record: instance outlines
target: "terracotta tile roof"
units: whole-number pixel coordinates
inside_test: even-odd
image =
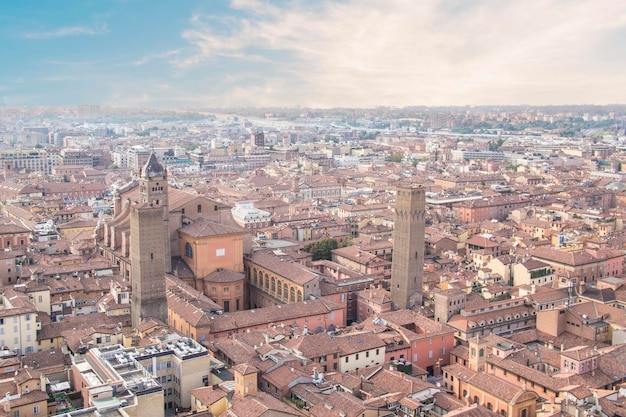
[[[43,324],[41,329],[38,333],[38,340],[52,339],[62,336],[63,332],[70,330],[91,327],[93,323],[97,323],[101,326],[111,329],[116,327],[121,322],[123,327],[130,327],[130,315],[108,317],[105,313],[91,313],[89,316],[89,321],[84,320],[86,316],[66,317],[60,322],[51,322],[47,324]]]
[[[310,410],[311,416],[318,417],[358,417],[365,413],[367,409],[361,402],[362,401],[347,392],[334,392],[324,397],[324,403],[314,405]]]
[[[567,252],[545,247],[539,247],[531,251],[532,256],[537,259],[550,263],[550,261],[570,266],[577,266],[591,264],[610,259],[619,257],[624,255],[622,251],[613,250],[609,249],[600,251],[582,250]]]
[[[444,372],[448,372],[463,381],[495,396],[496,398],[501,399],[510,404],[514,404],[520,393],[526,391],[519,387],[500,378],[485,372],[474,372],[460,365],[455,364],[444,367]]]
[[[348,355],[373,349],[384,347],[385,343],[377,336],[369,332],[363,332],[361,333],[351,333],[345,336],[338,336],[334,338],[341,353],[341,355]]]
[[[22,394],[19,398],[11,399],[9,402],[9,408],[16,408],[28,404],[32,404],[47,400],[48,396],[47,392],[35,389],[31,391],[27,394]]]
[[[436,388],[434,384],[430,383],[419,378],[414,377],[395,370],[387,369],[382,366],[374,369],[369,368],[353,372],[356,375],[360,375],[362,379],[368,381],[371,385],[364,386],[363,389],[373,395],[380,395],[392,393],[401,393],[407,396],[432,388]]]
[[[243,282],[245,278],[244,272],[237,272],[222,268],[218,268],[203,278],[204,282],[225,283],[236,282],[240,281]]]
[[[473,405],[464,406],[461,408],[456,409],[445,415],[448,417],[501,417],[501,415],[482,406],[475,404],[471,404]]]
[[[299,351],[304,357],[311,359],[330,354],[339,353],[340,349],[336,341],[336,338],[330,337],[327,333],[323,332],[317,334],[294,338],[287,340],[282,343],[286,348]]]
[[[276,275],[287,278],[296,284],[303,285],[319,278],[318,274],[305,266],[295,261],[291,256],[285,255],[280,252],[276,255],[276,251],[262,250],[254,252],[250,258],[252,262],[275,273]]]
[[[279,388],[284,388],[289,385],[293,385],[292,383],[305,377],[310,377],[309,375],[291,366],[288,362],[287,364],[279,366],[277,368],[269,370],[262,375],[262,379],[268,382],[272,385]]]
[[[189,393],[194,397],[201,403],[207,407],[215,403],[226,396],[226,392],[219,388],[215,389],[212,387],[202,387],[190,390]]]
[[[243,397],[236,395],[231,399],[231,407],[227,413],[231,413],[238,417],[263,417],[286,416],[304,416],[300,412],[277,399],[263,392],[257,392],[254,396],[250,395]]]
[[[257,354],[253,348],[236,340],[228,338],[223,338],[212,341],[210,348],[213,351],[219,351],[232,361],[235,364],[239,364],[248,363]]]
[[[245,230],[238,228],[225,225],[201,217],[195,219],[189,224],[177,230],[182,233],[194,237],[205,237],[220,236],[232,234],[241,234],[245,233]]]
[[[448,320],[448,325],[460,330],[465,331],[481,327],[478,325],[482,322],[489,323],[490,319],[496,323],[500,318],[503,322],[507,322],[506,317],[510,316],[514,317],[519,314],[520,317],[524,317],[524,314],[527,314],[527,317],[531,317],[534,310],[533,307],[522,305],[500,310],[496,310],[468,316],[464,316],[460,314],[454,315]]]
[[[466,405],[462,401],[451,395],[445,392],[438,392],[434,394],[434,400],[438,407],[449,412],[463,407]]]
[[[258,374],[259,370],[255,367],[251,365],[247,364],[241,364],[234,366],[231,368],[242,375]]]
[[[212,333],[228,331],[273,323],[283,323],[288,326],[294,319],[307,316],[320,315],[343,309],[343,307],[328,300],[322,299],[312,300],[244,311],[224,314],[216,316],[211,316],[210,323]]]
[[[358,292],[358,297],[370,300],[379,304],[390,303],[391,301],[390,292],[383,289],[369,289]]]

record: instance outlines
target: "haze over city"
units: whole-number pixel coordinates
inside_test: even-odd
[[[230,1],[129,1],[3,2],[0,17],[3,64],[0,68],[0,106],[16,106],[96,104],[119,107],[188,108],[246,106],[367,107],[374,106],[520,104],[602,104],[626,102],[625,76],[626,3],[615,1],[491,1],[469,2],[440,0],[427,2],[346,0],[320,2],[236,0]]]

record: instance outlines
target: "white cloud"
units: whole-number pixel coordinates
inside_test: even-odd
[[[72,26],[62,27],[54,30],[24,33],[22,37],[26,39],[50,39],[74,36],[93,36],[107,33],[108,29],[105,22],[101,27],[96,29],[84,26]]]
[[[598,62],[611,54],[600,54],[612,46],[604,43],[613,33],[626,27],[626,3],[603,0],[531,0],[466,2],[454,0],[419,2],[411,0],[348,0],[344,2],[292,2],[279,6],[256,0],[233,0],[231,5],[239,14],[217,21],[215,17],[193,15],[190,28],[181,35],[193,48],[193,54],[182,56],[176,61],[177,68],[190,70],[221,59],[252,60],[267,64],[256,73],[263,79],[250,89],[233,83],[231,90],[213,99],[233,105],[243,104],[262,105],[357,106],[431,104],[508,104],[525,103],[548,104],[584,102],[626,102],[626,93],[614,88],[626,81],[626,74],[612,62]]]
[[[179,54],[181,52],[177,50],[172,50],[161,53],[149,55],[142,57],[132,63],[136,66],[144,65],[150,62],[155,60],[166,59],[173,57]]]

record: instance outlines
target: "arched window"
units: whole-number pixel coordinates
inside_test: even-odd
[[[479,357],[484,357],[484,353],[485,353],[484,349],[481,348],[479,351]]]
[[[256,287],[258,280],[257,271],[255,267],[253,270],[253,282]]]
[[[268,291],[270,287],[270,283],[269,278],[267,274],[265,274],[265,289]]]
[[[185,253],[186,257],[191,258],[193,258],[193,249],[190,243],[188,242],[186,242],[185,247]]]
[[[295,297],[296,299],[295,293],[295,289],[293,286],[290,291],[290,300],[291,302],[295,302]]]
[[[302,301],[302,291],[300,290],[298,290],[297,295],[298,299],[297,297],[297,301]]]
[[[284,300],[288,301],[289,291],[289,286],[286,284],[284,284],[283,292],[283,296]]]
[[[278,281],[277,291],[277,295],[279,298],[282,297],[282,282],[280,281]]]
[[[276,289],[276,282],[275,277],[272,277],[271,280],[271,292],[274,293],[275,293]]]

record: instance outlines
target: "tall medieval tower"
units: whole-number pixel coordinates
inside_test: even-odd
[[[424,255],[425,225],[425,190],[419,187],[398,187],[396,197],[392,267],[391,290],[391,298],[395,309],[409,309],[422,306],[422,290]]]
[[[158,161],[153,152],[140,172],[139,186],[140,190],[140,201],[136,202],[131,206],[130,219],[130,248],[132,289],[132,325],[136,328],[141,322],[143,318],[153,317],[167,323],[167,305],[165,283],[165,273],[170,271],[171,260],[169,243],[168,208],[168,187],[166,170]]]

